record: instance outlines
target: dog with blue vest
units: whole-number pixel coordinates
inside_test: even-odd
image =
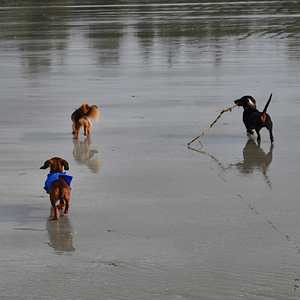
[[[70,185],[73,178],[72,176],[66,174],[63,170],[69,170],[69,165],[67,161],[59,157],[54,157],[44,162],[44,165],[39,169],[45,169],[50,168],[50,172],[47,176],[47,181],[46,179],[44,188],[50,196],[50,200],[51,204],[54,209],[54,216],[53,220],[58,220],[59,218],[58,209],[64,209],[64,214],[68,214],[69,210],[69,204],[71,192],[71,187]],[[55,204],[60,200],[60,205]]]

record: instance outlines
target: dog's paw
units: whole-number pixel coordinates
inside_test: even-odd
[[[65,204],[59,204],[61,205],[57,205],[57,208],[61,210],[62,209],[65,207]]]

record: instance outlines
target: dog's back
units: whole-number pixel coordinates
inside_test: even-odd
[[[80,109],[76,109],[72,114],[71,116],[71,120],[74,122],[78,122],[81,117],[84,116],[85,113],[81,110]]]
[[[72,121],[78,122],[79,119],[83,117],[92,118],[97,121],[99,120],[100,113],[96,105],[89,106],[91,105],[88,104],[84,104],[86,105],[82,105],[79,109],[77,109],[72,113],[71,118]]]
[[[263,112],[259,112],[256,108],[255,102],[254,98],[251,97],[254,102],[255,108],[249,107],[252,109],[245,109],[243,115],[243,119],[245,116],[246,122],[247,124],[251,124],[253,129],[259,128],[266,127],[267,129],[272,128],[273,124],[272,123],[271,118],[266,112],[272,98],[272,92],[264,108]]]
[[[70,188],[68,184],[62,176],[59,176],[59,179],[55,181],[52,182],[49,193],[51,198],[52,195],[56,200],[56,201],[60,200],[62,201],[66,196],[70,195]]]
[[[54,218],[52,219],[56,220],[59,218],[58,215],[58,209],[63,209],[65,206],[64,214],[68,214],[69,210],[70,192],[70,188],[66,181],[65,181],[63,177],[59,176],[59,180],[54,181],[51,185],[49,193],[50,195],[50,200],[52,205],[54,209]],[[56,204],[59,200],[61,202],[60,203],[57,207]]]

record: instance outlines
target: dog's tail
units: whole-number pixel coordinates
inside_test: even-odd
[[[269,105],[271,101],[272,95],[272,94],[271,92],[269,99],[266,104],[264,109],[263,112],[266,112]]]
[[[97,121],[99,120],[100,113],[96,105],[92,105],[88,111],[85,115],[86,117],[91,118],[92,118]]]
[[[64,202],[63,196],[63,192],[62,188],[59,188],[59,194],[60,204],[63,204]]]
[[[261,119],[263,123],[264,125],[266,121],[266,112],[269,105],[271,101],[272,97],[272,93],[271,93],[269,98],[265,106],[261,116]]]

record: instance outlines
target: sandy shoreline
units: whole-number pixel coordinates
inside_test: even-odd
[[[256,34],[234,36],[230,30],[219,41],[206,36],[200,47],[188,34],[179,38],[167,31],[170,40],[165,41],[160,32],[142,36],[149,28],[145,24],[138,28],[120,19],[126,33],[110,37],[119,54],[101,47],[102,43],[108,48],[107,36],[94,36],[97,31],[86,13],[82,13],[82,25],[73,25],[73,14],[66,14],[57,30],[56,40],[51,34],[44,39],[46,49],[41,48],[41,41],[32,37],[13,36],[25,29],[12,26],[6,39],[1,39],[0,63],[5,72],[0,73],[1,97],[1,169],[0,178],[1,194],[0,227],[2,271],[0,289],[1,299],[272,299],[298,299],[300,235],[298,168],[299,145],[298,134],[299,82],[298,39],[292,35],[285,39]],[[271,92],[274,96],[268,110],[273,119],[275,144],[271,147],[267,130],[263,129],[261,146],[254,139],[248,140],[242,121],[242,108],[225,114],[202,140],[202,146],[196,141],[189,150],[187,143],[207,129],[219,114],[214,111],[232,106],[234,100],[246,94],[253,94],[261,111]],[[50,201],[43,188],[47,172],[39,169],[45,160],[58,155],[70,163],[68,174],[73,176],[70,213],[56,222],[51,220]],[[86,139],[81,132],[78,142],[72,139],[70,114],[85,102],[98,105],[101,113],[99,123],[93,122],[92,133]],[[173,13],[164,12],[172,21],[185,12],[175,9]],[[108,35],[121,25],[106,23]],[[152,26],[163,26],[161,15],[157,14]],[[198,6],[194,5],[190,13],[182,22],[189,22]],[[253,20],[260,31],[264,28],[263,19]],[[69,26],[70,36],[65,37],[65,21]],[[20,24],[10,22],[7,9],[6,25]],[[98,7],[93,13],[106,14]],[[237,22],[236,18],[228,18],[228,22]],[[138,15],[143,20],[144,12]]]

